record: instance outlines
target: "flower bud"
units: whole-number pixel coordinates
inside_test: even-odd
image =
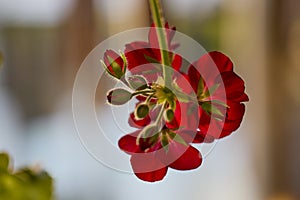
[[[134,75],[136,76],[132,76],[128,77],[128,82],[131,88],[135,89],[136,90],[142,90],[146,88],[147,88],[147,82],[143,76]]]
[[[115,89],[108,92],[107,97],[108,102],[113,105],[121,105],[127,103],[131,98],[132,94],[128,91],[124,89],[118,88],[120,89]]]
[[[167,122],[171,122],[174,118],[175,115],[173,110],[171,109],[167,109],[164,114],[164,117]]]
[[[135,110],[135,117],[138,119],[142,119],[146,117],[148,115],[149,111],[149,106],[146,104],[139,104]]]
[[[125,75],[127,63],[126,62],[125,56],[121,54],[122,55],[119,55],[115,52],[112,50],[107,50],[104,54],[104,58],[103,56],[104,61],[105,69],[109,74],[118,79]]]

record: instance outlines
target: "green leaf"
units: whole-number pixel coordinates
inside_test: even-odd
[[[9,158],[8,154],[4,153],[0,153],[0,173],[2,172],[6,172],[8,170],[9,162]]]
[[[136,76],[132,76],[128,77],[128,82],[131,88],[135,90],[141,90],[146,89],[148,85],[147,86],[147,82],[143,76],[134,75]]]
[[[115,105],[122,105],[126,103],[131,99],[132,95],[130,92],[124,89],[120,88],[116,89],[115,89],[108,92],[107,99],[110,104]]]
[[[44,171],[37,168],[32,169],[27,167],[27,168],[22,169],[15,173],[8,171],[8,170],[0,172],[0,199],[7,200],[53,200],[53,181],[49,174]],[[8,166],[9,156],[4,153],[0,153],[0,165],[3,169],[3,166]]]
[[[0,51],[0,69],[3,67],[4,57],[2,53]]]

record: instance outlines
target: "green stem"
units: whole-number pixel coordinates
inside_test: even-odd
[[[164,25],[165,25],[165,22],[163,16],[160,0],[149,0],[150,9],[153,21],[156,28],[156,32],[158,37],[159,45],[161,56],[163,68],[163,72],[164,82],[166,87],[170,87],[171,83],[171,77],[169,73],[167,72],[166,67],[169,67],[171,63],[168,51],[168,43]]]
[[[166,104],[166,102],[164,103],[163,104],[159,113],[156,119],[155,123],[158,127],[160,121],[161,121],[165,108]]]
[[[150,93],[151,94],[155,93],[155,90],[141,90],[143,91],[139,91],[132,93],[131,97],[132,96],[133,97],[137,95],[142,94],[146,95]]]

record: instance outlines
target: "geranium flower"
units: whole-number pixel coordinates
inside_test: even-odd
[[[138,100],[134,110],[130,115],[128,121],[130,126],[139,130],[124,136],[118,142],[119,148],[131,156],[130,160],[132,168],[136,176],[142,180],[152,182],[162,180],[166,174],[169,167],[178,170],[189,170],[198,168],[202,162],[201,153],[190,144],[197,143],[207,143],[228,136],[239,127],[245,112],[245,106],[243,102],[248,101],[248,97],[245,93],[244,81],[233,71],[233,65],[230,59],[220,52],[211,52],[204,55],[197,61],[190,65],[187,72],[181,72],[183,57],[173,52],[179,45],[171,43],[176,29],[165,23],[164,34],[160,34],[156,27],[153,23],[148,34],[148,41],[135,41],[126,45],[124,53],[118,54],[111,50],[106,51],[104,55],[104,64],[108,73],[124,83],[129,89],[119,88],[108,91],[107,99],[110,104],[119,105],[126,103],[134,97]],[[128,76],[124,76],[126,71],[130,72]],[[161,51],[161,45],[167,47]]]
[[[245,89],[244,82],[237,74],[233,72],[233,64],[229,58],[223,54],[215,51],[204,55],[196,62],[189,67],[188,74],[188,79],[196,94],[199,106],[198,108],[200,114],[199,129],[198,133],[204,137],[212,137],[216,139],[222,138],[229,135],[239,127],[245,112],[245,106],[242,102],[249,101],[248,97],[245,93]]]
[[[119,140],[118,144],[121,149],[132,156],[130,160],[134,173],[140,179],[144,181],[153,182],[158,181],[163,179],[166,174],[169,167],[178,170],[191,170],[197,168],[201,165],[202,161],[202,157],[200,152],[195,148],[190,145],[186,144],[183,139],[184,135],[179,132],[174,132],[168,129],[164,129],[159,132],[152,135],[146,138],[139,138],[139,134],[141,133],[141,129],[135,132],[124,136]]]

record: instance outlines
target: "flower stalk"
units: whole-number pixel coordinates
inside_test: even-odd
[[[149,0],[149,4],[153,22],[156,28],[156,31],[158,38],[159,45],[161,56],[163,68],[163,75],[165,86],[170,88],[171,84],[171,75],[167,72],[166,67],[170,66],[171,63],[168,51],[168,43],[166,34],[165,29],[165,21],[163,15],[162,8],[160,0]]]

